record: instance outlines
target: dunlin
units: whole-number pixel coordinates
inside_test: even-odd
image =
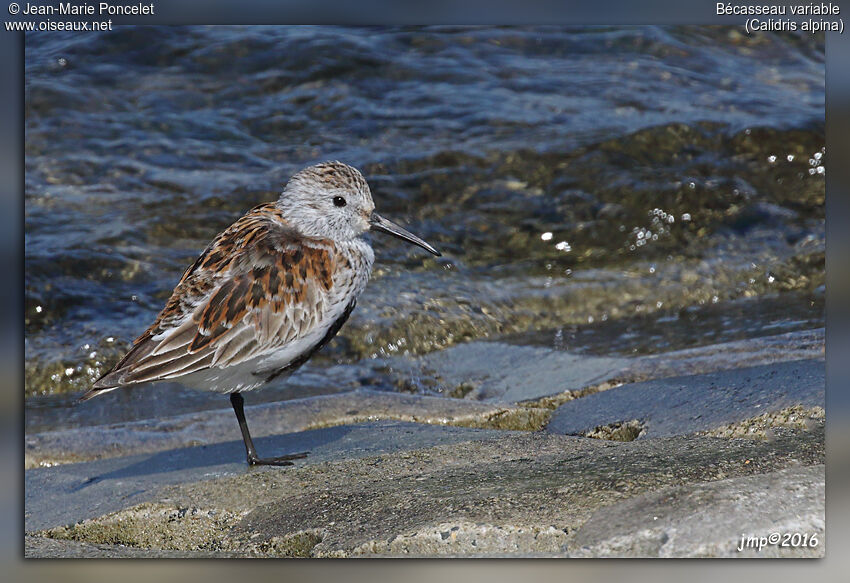
[[[257,389],[273,379],[292,373],[337,334],[351,313],[370,276],[374,258],[373,249],[361,236],[371,229],[391,234],[439,256],[439,252],[420,238],[375,213],[369,185],[357,169],[336,161],[309,167],[293,175],[277,201],[257,206],[212,240],[195,262],[187,269],[154,323],[134,341],[132,349],[80,399],[84,400],[121,387],[163,380],[176,381],[194,388],[229,394],[240,427],[249,465],[292,465],[291,460],[306,457],[306,452],[261,459],[256,452],[244,416],[242,392]]]

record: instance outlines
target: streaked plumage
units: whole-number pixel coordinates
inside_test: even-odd
[[[99,379],[81,400],[121,387],[162,380],[174,380],[199,389],[235,394],[258,388],[276,376],[294,371],[336,334],[347,319],[370,276],[374,255],[370,245],[359,236],[371,227],[393,234],[437,254],[427,243],[377,215],[368,185],[358,170],[336,161],[306,168],[292,178],[277,202],[258,205],[217,236],[183,275],[156,321],[135,341],[131,350],[114,368]],[[233,402],[240,418],[241,397]],[[249,463],[264,463],[256,458],[252,461],[250,444]]]
[[[363,289],[368,279],[374,257],[370,246],[360,239],[337,243],[330,240],[301,237],[286,221],[273,202],[255,208],[218,236],[184,274],[158,318],[134,343],[133,348],[117,366],[94,385],[96,389],[153,381],[179,378],[184,384],[219,392],[246,391],[262,385],[268,377],[304,350],[317,343]]]

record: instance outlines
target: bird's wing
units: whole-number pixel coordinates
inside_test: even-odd
[[[186,271],[154,324],[134,342],[133,348],[113,369],[98,380],[83,398],[89,398],[101,390],[132,384],[175,378],[207,368],[232,366],[273,351],[326,323],[336,258],[335,248],[331,241],[302,238],[286,225],[272,203],[255,208],[218,236]]]

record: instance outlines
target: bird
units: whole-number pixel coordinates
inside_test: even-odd
[[[442,255],[427,242],[377,213],[367,181],[358,169],[336,160],[305,167],[291,177],[276,201],[258,205],[216,236],[184,273],[155,321],[134,341],[131,348],[116,365],[93,383],[92,388],[79,398],[81,402],[119,388],[160,381],[175,381],[192,388],[228,394],[241,431],[248,465],[287,466],[308,455],[309,451],[266,458],[258,457],[245,417],[243,392],[259,389],[273,379],[292,374],[337,334],[351,314],[370,277],[375,253],[363,235],[371,230],[394,236],[438,256]]]

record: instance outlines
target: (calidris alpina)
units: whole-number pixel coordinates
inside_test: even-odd
[[[292,373],[336,335],[351,313],[370,276],[375,253],[362,236],[369,228],[396,236],[439,256],[439,252],[420,238],[375,213],[370,188],[359,170],[337,161],[311,166],[293,175],[277,201],[257,206],[217,236],[183,275],[156,321],[135,341],[132,348],[113,369],[98,379],[81,401],[121,387],[163,380],[177,381],[194,388],[229,394],[240,427],[249,465],[292,465],[290,460],[305,457],[306,452],[262,459],[257,456],[244,416],[242,392],[257,389],[274,378]]]

